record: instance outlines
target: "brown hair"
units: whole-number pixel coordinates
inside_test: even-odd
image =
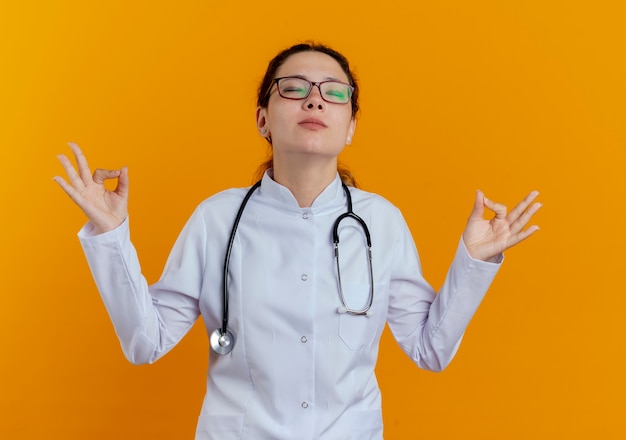
[[[347,76],[349,83],[354,89],[351,97],[352,117],[355,118],[359,109],[358,96],[359,98],[359,88],[355,77],[349,66],[347,58],[338,52],[322,44],[311,42],[307,42],[294,45],[278,53],[269,63],[263,79],[258,88],[257,102],[257,106],[266,108],[269,102],[270,92],[277,71],[284,62],[292,55],[303,52],[319,52],[330,56],[335,59]],[[338,163],[338,172],[343,183],[349,186],[358,187],[354,177],[347,167]],[[271,148],[271,139],[267,139],[270,144],[269,158],[259,166],[255,174],[255,180],[261,179],[265,171],[273,167],[273,160]]]

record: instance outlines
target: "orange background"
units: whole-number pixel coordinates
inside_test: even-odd
[[[207,196],[227,187],[248,185],[266,149],[254,125],[255,90],[269,59],[286,45],[312,38],[329,44],[349,56],[362,85],[362,111],[354,142],[343,156],[364,188],[384,195],[403,210],[418,245],[427,277],[435,287],[441,285],[478,187],[494,199],[512,205],[532,189],[539,189],[544,207],[535,218],[543,230],[509,253],[454,362],[443,374],[424,372],[413,365],[385,333],[378,370],[384,397],[385,439],[439,438],[524,439],[584,438],[625,439],[625,293],[623,284],[625,238],[626,100],[626,5],[622,0],[436,1],[335,2],[131,1],[19,1],[0,6],[0,140],[3,169],[0,175],[1,268],[0,329],[4,341],[0,354],[0,439],[192,439],[203,393],[207,363],[207,338],[199,324],[173,352],[153,366],[132,366],[125,361],[75,236],[85,219],[50,178],[62,172],[55,155],[69,152],[68,140],[81,144],[93,166],[130,168],[132,233],[148,281],[156,281],[175,238],[195,206]]]

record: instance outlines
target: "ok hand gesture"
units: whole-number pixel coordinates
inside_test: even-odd
[[[114,229],[124,221],[128,215],[128,172],[126,167],[116,170],[96,169],[92,174],[86,159],[79,147],[71,142],[70,147],[76,159],[77,171],[72,165],[70,161],[66,156],[61,154],[58,158],[65,170],[69,183],[61,177],[57,176],[53,178],[75,203],[80,207],[94,227],[94,233],[98,234]],[[117,179],[117,186],[113,192],[105,189],[104,182],[110,179]]]
[[[488,261],[494,261],[505,250],[523,241],[539,229],[536,225],[524,229],[532,217],[542,205],[538,203],[531,204],[538,195],[538,191],[533,191],[512,210],[507,215],[507,207],[501,204],[496,203],[485,197],[481,191],[477,191],[475,203],[464,232],[463,239],[467,249],[472,258]],[[484,218],[485,207],[495,213],[495,217],[489,220]]]

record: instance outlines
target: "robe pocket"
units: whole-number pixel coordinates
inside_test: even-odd
[[[370,345],[374,340],[382,323],[383,326],[386,318],[386,305],[384,284],[378,284],[374,286],[373,302],[370,311],[370,315],[355,315],[348,313],[339,313],[339,336],[349,349],[355,350],[362,349]],[[369,296],[370,288],[370,284],[353,284],[347,283],[342,286],[347,307],[354,310],[361,310],[366,306]]]
[[[244,417],[243,413],[234,415],[228,414],[213,414],[209,415],[200,415],[196,435],[198,439],[209,440],[221,440],[240,439],[242,432]]]

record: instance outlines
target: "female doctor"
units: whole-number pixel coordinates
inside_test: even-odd
[[[258,131],[271,145],[273,154],[258,185],[244,189],[232,189],[216,194],[199,205],[177,239],[159,282],[148,287],[129,237],[127,204],[129,183],[128,169],[91,171],[81,149],[72,144],[77,170],[64,155],[58,156],[68,178],[55,177],[56,182],[85,213],[89,221],[78,234],[98,288],[127,358],[133,363],[153,363],[176,345],[202,313],[211,344],[207,389],[196,430],[196,439],[338,439],[381,440],[383,431],[380,393],[374,371],[381,334],[386,322],[401,347],[419,367],[440,372],[452,360],[466,327],[500,266],[503,251],[533,234],[539,227],[526,225],[540,206],[533,191],[509,213],[504,205],[494,203],[479,192],[443,287],[437,294],[423,278],[415,244],[399,210],[380,196],[357,189],[348,172],[338,171],[336,158],[355,133],[359,89],[344,56],[323,45],[300,44],[284,50],[273,59],[259,88],[256,118]],[[103,184],[106,179],[118,179],[115,191],[107,191]],[[496,214],[489,221],[482,216],[486,208]]]

